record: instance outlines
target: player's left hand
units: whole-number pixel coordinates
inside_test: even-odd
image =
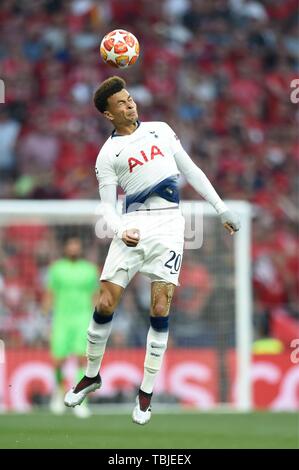
[[[230,235],[232,235],[240,229],[240,222],[239,218],[237,214],[228,210],[227,210],[220,215],[221,221],[225,228],[229,231]]]

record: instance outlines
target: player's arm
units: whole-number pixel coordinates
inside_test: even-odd
[[[121,218],[117,212],[116,208],[117,200],[117,194],[118,178],[114,168],[114,161],[111,157],[111,153],[103,148],[100,152],[97,160],[95,170],[99,185],[99,190],[101,202],[100,211],[104,218],[108,226],[113,232],[119,238],[128,246],[135,246],[138,244],[140,235],[138,229],[124,227]]]
[[[185,150],[184,150],[181,145],[176,150],[174,157],[179,171],[183,174],[190,185],[206,200],[212,205],[220,217],[221,221],[225,228],[229,231],[231,235],[235,232],[239,230],[240,226],[239,218],[234,212],[230,211],[226,205],[219,196],[204,172],[193,162]]]
[[[139,241],[140,235],[139,230],[135,228],[125,229],[122,222],[121,218],[116,210],[117,198],[117,186],[114,184],[111,184],[100,187],[99,191],[101,200],[101,207],[100,211],[104,218],[108,226],[113,232],[117,236],[128,246],[133,247],[137,245]]]

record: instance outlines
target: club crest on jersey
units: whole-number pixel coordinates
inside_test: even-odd
[[[129,170],[131,174],[136,167],[144,165],[144,163],[149,162],[149,161],[154,159],[155,157],[159,155],[163,157],[164,157],[164,155],[160,149],[156,146],[154,144],[151,148],[150,156],[145,153],[145,151],[141,150],[140,153],[141,157],[135,158],[137,157],[129,157],[128,160]]]

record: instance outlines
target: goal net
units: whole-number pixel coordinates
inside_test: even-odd
[[[241,230],[232,237],[223,229],[215,212],[206,202],[182,201],[182,211],[186,219],[185,248],[179,286],[176,290],[171,310],[169,345],[155,388],[155,401],[164,405],[172,404],[203,409],[212,409],[222,404],[241,410],[251,409],[251,391],[250,378],[252,297],[250,278],[250,204],[240,201],[227,201],[228,207],[237,212],[241,220]],[[48,266],[62,255],[64,242],[70,236],[78,236],[82,241],[84,257],[102,268],[111,239],[103,236],[105,225],[99,215],[97,201],[0,201],[0,408],[5,409],[27,410],[34,405],[47,405],[54,386],[53,363],[49,349],[52,316],[43,314],[41,303],[46,287]],[[113,321],[113,328],[102,366],[103,387],[90,398],[94,404],[132,402],[142,378],[146,336],[149,325],[150,281],[138,273],[126,290]],[[75,382],[75,358],[69,358],[64,367],[67,387]]]

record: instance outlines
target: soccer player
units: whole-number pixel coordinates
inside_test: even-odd
[[[56,414],[61,414],[65,409],[63,402],[63,366],[66,359],[72,356],[77,358],[78,367],[78,377],[82,377],[82,368],[85,364],[86,332],[90,318],[90,312],[95,300],[95,296],[98,286],[98,271],[96,266],[90,262],[82,258],[82,248],[80,238],[72,237],[66,241],[64,248],[64,257],[56,261],[49,267],[47,284],[47,288],[43,300],[43,308],[45,312],[53,311],[50,345],[55,368],[55,389],[51,399],[50,406],[51,411]],[[79,417],[88,417],[91,413],[86,406],[75,409],[75,414]]]
[[[99,152],[96,164],[96,172],[99,182],[99,189],[103,214],[108,225],[115,234],[110,247],[101,276],[101,286],[97,304],[87,332],[87,366],[85,375],[77,385],[65,395],[66,406],[75,406],[81,403],[87,394],[102,386],[99,371],[112,325],[113,314],[125,289],[134,275],[138,272],[145,273],[151,280],[151,298],[150,327],[148,332],[144,365],[144,374],[132,415],[133,421],[138,424],[145,424],[151,419],[151,400],[156,376],[160,370],[168,339],[168,317],[175,286],[177,285],[183,252],[184,236],[184,219],[180,210],[179,201],[178,177],[181,172],[190,184],[211,204],[219,215],[224,227],[232,234],[239,229],[239,218],[227,208],[205,175],[193,162],[185,151],[171,128],[164,122],[139,122],[135,101],[125,87],[125,82],[122,78],[115,76],[104,81],[95,92],[94,99],[95,108],[114,126],[114,130]],[[124,209],[126,213],[121,216],[116,212],[117,190],[119,184],[126,194]]]

